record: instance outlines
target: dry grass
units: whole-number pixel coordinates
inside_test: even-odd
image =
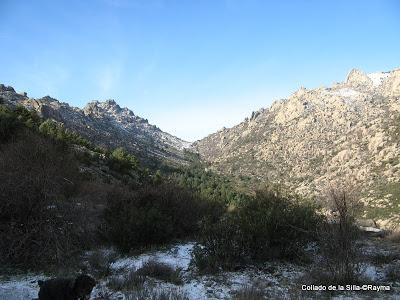
[[[146,288],[142,290],[128,295],[127,295],[126,299],[129,300],[189,300],[187,294],[179,289],[164,289]]]
[[[137,270],[137,274],[142,276],[146,276],[164,281],[172,283],[178,285],[182,284],[181,272],[180,268],[176,269],[167,264],[160,262],[156,260],[152,259],[143,264],[141,268]]]
[[[125,276],[115,276],[111,277],[107,283],[107,286],[111,289],[115,291],[140,291],[144,289],[144,285],[146,280],[144,276],[137,274],[136,270],[132,270]]]
[[[116,260],[117,256],[118,255],[114,252],[107,252],[99,250],[96,250],[91,252],[88,257],[88,262],[90,270],[88,270],[98,278],[103,278],[108,276],[111,275],[111,264]]]
[[[400,261],[389,266],[386,270],[385,275],[387,280],[395,282],[395,281],[398,282],[400,281],[400,271],[399,273],[400,267]]]
[[[258,287],[254,285],[248,285],[250,286],[246,286],[235,292],[235,293],[232,299],[237,300],[260,300],[265,299],[265,296],[263,291]]]

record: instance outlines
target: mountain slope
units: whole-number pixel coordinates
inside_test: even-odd
[[[149,124],[147,120],[136,116],[133,112],[126,108],[122,108],[113,100],[108,100],[104,102],[94,101],[89,103],[82,109],[70,106],[48,96],[40,99],[35,99],[27,97],[26,93],[19,94],[11,87],[0,85],[0,99],[6,104],[13,106],[18,105],[22,105],[30,109],[36,110],[42,117],[53,119],[64,124],[65,127],[75,131],[96,145],[108,148],[124,147],[129,151],[134,153],[142,160],[150,164],[154,164],[154,159],[175,164],[185,163],[184,149],[188,147],[190,143],[184,141],[170,134],[164,132],[154,125]]]
[[[227,174],[250,176],[266,181],[283,183],[299,193],[309,196],[317,195],[335,180],[342,179],[361,186],[365,196],[364,201],[376,206],[377,201],[384,199],[388,214],[400,212],[400,190],[395,183],[400,180],[399,146],[400,104],[400,70],[382,73],[365,74],[358,70],[351,70],[345,82],[338,83],[329,88],[320,88],[309,90],[302,88],[288,98],[273,103],[271,107],[254,112],[250,118],[232,128],[219,131],[199,141],[195,142],[193,146],[204,160],[208,161],[214,169]],[[386,187],[395,185],[395,193],[390,193]]]

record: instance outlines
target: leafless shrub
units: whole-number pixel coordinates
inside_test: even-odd
[[[329,276],[329,281],[338,284],[349,284],[357,282],[360,274],[360,260],[361,254],[357,246],[358,230],[355,224],[355,217],[360,206],[355,192],[342,187],[331,187],[327,194],[327,203],[334,213],[334,217],[329,223],[321,224],[319,231],[320,248],[323,256],[322,267],[320,277]]]
[[[127,300],[189,300],[189,298],[185,292],[179,289],[160,289],[152,288],[148,287],[140,291],[135,292],[128,295],[127,296]]]
[[[143,265],[139,270],[138,268],[137,274],[154,278],[164,281],[179,285],[182,284],[181,272],[180,268],[176,269],[169,265],[165,263],[160,262],[156,260],[150,260],[143,264]]]
[[[136,272],[136,270],[132,270],[123,276],[117,276],[117,275],[112,277],[108,280],[107,285],[110,289],[117,291],[140,291],[144,289],[144,285],[146,280],[145,276],[141,275]]]
[[[90,267],[90,273],[94,274],[97,278],[102,278],[110,275],[112,271],[111,267],[112,263],[116,260],[117,256],[118,255],[114,252],[108,252],[99,250],[95,250],[90,253],[87,259],[88,259],[89,269]]]
[[[63,144],[58,143],[34,133],[26,133],[18,139],[2,146],[0,150],[0,218],[0,262],[2,266],[11,265],[23,268],[38,267],[46,267],[53,264],[68,264],[67,259],[86,246],[90,240],[85,225],[85,211],[71,197],[76,188],[76,181],[79,176],[75,161]]]
[[[265,299],[265,296],[263,291],[258,287],[254,285],[248,285],[244,287],[235,292],[233,298],[231,299],[238,300],[261,300]]]

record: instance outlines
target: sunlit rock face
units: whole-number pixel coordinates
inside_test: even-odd
[[[89,103],[82,109],[71,106],[48,96],[38,99],[29,98],[25,93],[16,93],[13,88],[0,85],[0,98],[4,104],[13,106],[22,105],[30,109],[36,110],[39,114],[45,118],[50,118],[62,123],[67,128],[74,130],[92,142],[96,145],[110,148],[123,147],[139,156],[143,160],[149,162],[153,160],[164,160],[176,164],[185,164],[184,151],[191,144],[165,132],[164,132],[154,125],[149,124],[147,120],[135,115],[132,111],[127,108],[122,108],[113,100],[108,100],[103,102],[97,101],[93,101]]]
[[[309,90],[302,88],[285,99],[277,101],[268,108],[254,113],[252,117],[232,128],[219,131],[197,142],[193,146],[212,167],[220,172],[257,178],[263,182],[268,181],[283,183],[299,193],[309,196],[318,196],[323,189],[336,180],[348,178],[354,185],[358,184],[365,193],[372,195],[383,185],[400,180],[399,148],[400,104],[400,70],[367,74],[354,69],[349,74],[346,80],[331,87],[323,87]]]

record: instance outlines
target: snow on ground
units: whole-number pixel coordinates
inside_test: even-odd
[[[341,97],[349,98],[358,96],[359,94],[360,96],[360,92],[357,91],[350,88],[341,88],[337,90],[332,93]]]
[[[176,286],[170,283],[156,281],[156,289],[161,290],[179,290],[191,300],[222,299],[230,299],[233,291],[234,291],[257,282],[267,289],[276,294],[283,295],[287,292],[286,288],[279,287],[285,281],[290,281],[294,278],[301,276],[304,270],[291,264],[282,264],[276,263],[269,266],[271,271],[267,272],[255,268],[251,268],[236,272],[223,272],[217,275],[211,276],[207,275],[203,276],[196,276],[193,271],[190,265],[192,251],[195,244],[193,243],[178,244],[166,250],[149,252],[137,256],[121,258],[111,264],[112,274],[124,276],[131,270],[136,270],[149,260],[155,260],[181,269],[184,283],[180,286]],[[36,281],[45,279],[45,276],[38,274],[30,275],[10,278],[12,279],[0,278],[0,299],[15,300],[36,299],[39,288]],[[107,299],[114,300],[124,300],[128,298],[123,293],[110,291],[106,286],[107,278],[99,283],[93,291],[90,300],[104,299],[104,295],[107,295]]]
[[[34,274],[30,275],[22,276],[17,276],[9,278],[0,277],[0,300],[25,300],[30,299],[28,300],[34,299],[38,297],[38,280],[46,279],[46,276],[39,274]]]
[[[372,80],[374,86],[377,87],[381,85],[384,79],[388,77],[389,75],[389,73],[377,72],[375,73],[371,73],[366,75]]]
[[[184,272],[188,269],[191,259],[191,253],[195,244],[193,243],[187,243],[174,246],[170,249],[162,251],[151,252],[147,253],[134,257],[123,258],[118,260],[111,265],[112,268],[116,270],[127,269],[138,269],[146,262],[152,259],[164,263],[168,264],[176,268],[181,268]]]
[[[117,273],[125,273],[130,270],[134,270],[139,268],[146,262],[150,260],[155,260],[169,265],[182,270],[184,283],[177,288],[190,299],[196,300],[217,299],[229,299],[234,291],[257,282],[270,289],[273,293],[282,295],[286,293],[287,289],[279,287],[282,280],[291,279],[301,276],[304,270],[291,264],[270,264],[275,273],[270,273],[251,268],[236,272],[226,272],[213,276],[195,276],[190,265],[194,243],[187,243],[174,246],[170,249],[163,251],[158,251],[147,253],[134,257],[122,258],[114,262],[111,266]],[[173,285],[168,283],[158,282],[156,287],[163,290],[174,289]],[[109,298],[113,299],[125,299],[125,297],[119,293],[115,293]],[[104,292],[105,287],[96,292]],[[95,290],[93,299],[96,299]]]
[[[268,298],[275,299],[290,299],[293,292],[295,298],[300,289],[300,280],[310,267],[280,262],[269,262],[260,267],[251,267],[235,272],[222,272],[216,275],[196,275],[190,263],[193,249],[195,243],[178,244],[163,250],[147,252],[140,255],[128,257],[121,257],[111,264],[112,271],[110,276],[125,276],[132,270],[136,270],[149,260],[154,260],[182,269],[183,284],[178,286],[154,279],[146,280],[145,287],[157,291],[179,291],[191,300],[222,299],[231,299],[234,292],[246,286],[256,285],[265,291]],[[47,278],[41,274],[29,274],[24,276],[0,277],[0,300],[12,300],[33,299],[37,298],[38,289],[37,280]],[[108,277],[101,280],[93,291],[90,300],[106,299],[111,300],[126,300],[130,292],[114,292],[107,287],[107,281],[112,277]],[[385,276],[384,271],[387,265],[378,265],[366,262],[362,267],[363,271],[362,276],[370,282],[383,282]],[[379,253],[373,243],[366,243],[364,253],[369,256]],[[337,295],[333,299],[356,299],[360,295],[354,292],[349,294]],[[391,293],[384,299],[400,299],[396,293]]]

